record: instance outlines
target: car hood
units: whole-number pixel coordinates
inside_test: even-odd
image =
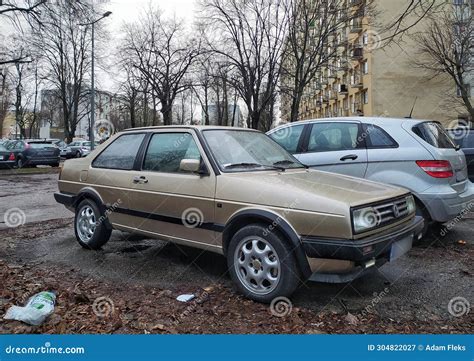
[[[288,170],[284,172],[273,171],[230,173],[225,173],[217,177],[216,199],[276,207],[291,208],[296,210],[313,211],[320,213],[347,215],[350,207],[358,206],[404,195],[408,193],[407,189],[375,182],[364,179],[326,172],[311,170],[299,170]]]

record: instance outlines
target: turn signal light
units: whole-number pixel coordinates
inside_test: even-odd
[[[435,178],[451,178],[454,174],[450,162],[445,160],[419,160],[421,161],[416,161],[417,165],[424,171],[429,175]]]
[[[15,160],[15,156],[14,153],[10,153],[8,160],[10,161],[14,161]]]

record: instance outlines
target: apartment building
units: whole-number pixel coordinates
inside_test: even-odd
[[[324,67],[312,83],[305,90],[304,98],[300,105],[300,120],[340,116],[378,116],[405,117],[409,115],[413,106],[413,117],[438,120],[447,125],[456,119],[466,117],[464,108],[450,101],[450,96],[456,96],[456,89],[453,82],[449,77],[441,75],[431,79],[429,75],[414,65],[417,55],[417,45],[410,36],[404,36],[402,42],[382,47],[382,36],[378,28],[393,21],[395,15],[400,13],[406,6],[406,0],[376,0],[377,19],[372,19],[366,8],[364,0],[347,0],[343,8],[351,14],[348,21],[330,36],[326,45],[329,51],[337,50],[328,65]],[[281,115],[282,121],[289,121],[290,102],[283,94],[282,98]],[[421,30],[423,23],[413,28],[413,32]]]

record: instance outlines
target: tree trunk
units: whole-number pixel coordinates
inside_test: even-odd
[[[161,104],[162,106],[161,111],[163,118],[163,124],[166,125],[171,125],[172,123],[172,107],[166,102],[162,101]]]

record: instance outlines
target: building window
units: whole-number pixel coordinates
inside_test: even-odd
[[[363,101],[364,104],[368,104],[369,100],[368,93],[368,91],[364,91],[362,95]]]
[[[369,68],[368,63],[367,61],[363,63],[363,74],[368,74],[369,72]]]

